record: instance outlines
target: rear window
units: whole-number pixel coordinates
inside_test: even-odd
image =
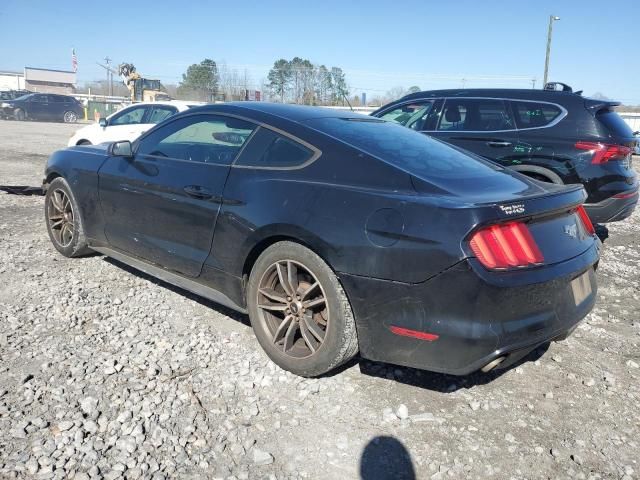
[[[602,123],[613,136],[625,138],[634,137],[633,132],[627,123],[615,112],[611,110],[600,110],[596,115],[596,119]]]
[[[512,130],[515,128],[514,123],[506,104],[503,100],[487,99],[446,99],[438,130],[449,131],[491,131]]]
[[[493,175],[500,167],[473,157],[428,136],[387,121],[369,119],[317,118],[306,121],[309,126],[351,145],[371,155],[379,158],[408,172],[425,178],[434,177],[446,178],[451,177],[475,177]]]
[[[519,129],[530,128],[538,128],[546,126],[550,124],[562,114],[561,108],[556,105],[545,103],[522,101],[512,101],[513,108],[517,125]]]

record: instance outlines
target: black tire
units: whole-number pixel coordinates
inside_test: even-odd
[[[23,121],[26,119],[26,115],[25,112],[21,109],[16,109],[14,112],[14,116],[15,120],[19,121]]]
[[[71,111],[66,111],[63,116],[63,119],[64,123],[76,123],[78,118],[77,114],[75,112]]]
[[[82,140],[80,141],[76,144],[80,146],[83,145],[92,145],[92,143],[90,141],[86,140]]]
[[[83,229],[82,217],[76,200],[66,180],[59,176],[50,183],[45,198],[45,221],[50,239],[57,251],[67,257],[76,257],[89,254],[93,252],[88,248]]]
[[[551,180],[551,179],[544,175],[539,173],[533,172],[523,171],[519,173],[521,173],[529,177],[542,182],[549,183],[556,183]]]
[[[252,268],[247,288],[247,303],[252,326],[257,339],[271,360],[282,368],[300,376],[313,377],[327,373],[351,359],[359,351],[355,322],[349,301],[337,277],[328,265],[316,253],[301,245],[287,240],[268,247],[259,257]],[[288,297],[281,280],[286,277],[288,287],[298,293],[292,294],[290,303],[283,298],[273,300],[262,293],[266,291],[273,295]],[[279,308],[287,303],[287,310],[273,312],[264,306],[273,303],[270,307]],[[289,279],[289,271],[295,272],[295,287]],[[281,275],[278,265],[288,272]],[[280,331],[282,344],[276,343]],[[264,285],[276,285],[271,288]],[[287,353],[287,342],[290,346]]]

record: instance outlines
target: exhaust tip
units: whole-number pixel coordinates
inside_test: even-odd
[[[502,356],[497,358],[490,362],[488,364],[481,368],[482,373],[487,373],[492,370],[500,364],[506,359],[506,356]]]

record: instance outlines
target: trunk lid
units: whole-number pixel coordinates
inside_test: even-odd
[[[568,260],[583,253],[593,246],[596,238],[588,232],[576,209],[586,200],[586,193],[581,185],[556,185],[539,182],[513,172],[506,171],[495,175],[499,178],[486,182],[437,182],[437,190],[446,190],[448,199],[443,205],[465,211],[468,222],[469,229],[462,243],[462,249],[470,256],[474,256],[468,244],[470,239],[476,231],[491,225],[521,222],[525,224],[543,255],[544,259],[543,265],[550,265]],[[434,194],[434,185],[421,179],[414,178],[414,186],[419,193]]]

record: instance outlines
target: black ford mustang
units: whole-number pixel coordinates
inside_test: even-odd
[[[46,225],[55,248],[66,257],[98,251],[157,277],[249,315],[258,340],[272,360],[285,369],[304,376],[322,375],[359,353],[366,358],[454,374],[464,374],[510,364],[540,344],[567,336],[594,305],[596,290],[594,269],[599,257],[599,242],[581,205],[586,196],[581,186],[561,186],[538,182],[403,127],[378,119],[324,109],[249,102],[193,108],[156,126],[136,141],[74,147],[54,153],[46,166]]]

